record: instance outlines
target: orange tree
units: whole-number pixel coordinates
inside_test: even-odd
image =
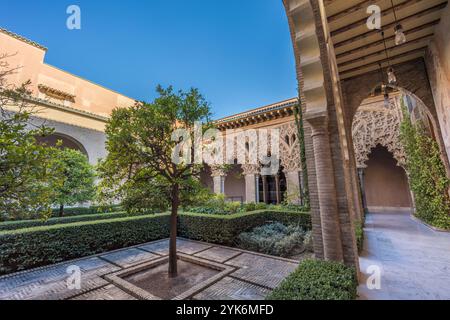
[[[170,232],[169,277],[177,277],[177,264],[176,245],[178,209],[182,205],[189,205],[197,196],[206,194],[198,179],[200,166],[193,163],[193,151],[190,147],[188,157],[179,149],[180,143],[187,143],[194,140],[194,130],[196,122],[207,123],[210,116],[210,106],[196,88],[186,92],[180,91],[176,92],[170,87],[165,89],[160,86],[156,89],[159,95],[152,103],[137,103],[134,107],[127,109],[117,109],[113,111],[112,116],[106,128],[108,157],[99,164],[99,174],[101,179],[100,188],[102,197],[111,197],[117,201],[121,201],[127,210],[131,212],[146,210],[150,208],[157,210],[171,209]],[[186,134],[181,138],[174,139],[174,129],[183,129]],[[173,161],[174,154],[190,161]]]

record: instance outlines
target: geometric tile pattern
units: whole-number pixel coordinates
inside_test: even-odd
[[[49,266],[0,277],[0,300],[61,300],[65,299],[88,300],[132,300],[140,297],[129,292],[125,292],[111,282],[109,275],[133,267],[137,267],[151,262],[168,254],[169,241],[166,239],[124,249]],[[224,267],[233,267],[229,272],[215,278],[212,283],[194,296],[195,300],[245,300],[250,299],[258,300],[262,299],[298,266],[294,261],[245,252],[242,250],[182,239],[178,239],[177,244],[178,251],[188,256],[201,258],[218,264]],[[81,272],[81,289],[70,290],[67,284],[70,275],[66,269],[71,266],[78,266]]]
[[[194,300],[264,300],[266,296],[270,293],[270,290],[261,287],[257,285],[248,283],[231,277],[226,277],[210,287],[201,292],[194,297]]]
[[[297,268],[298,264],[278,259],[268,258],[270,257],[261,256],[254,254],[244,253],[226,262],[226,264],[240,268],[231,275],[236,277],[258,285],[272,289],[276,288],[281,282],[285,278]]]
[[[234,250],[226,248],[220,247],[214,247],[196,254],[194,255],[197,257],[217,262],[222,263],[235,257],[240,254],[241,254],[241,252]]]
[[[101,256],[101,258],[106,260],[123,268],[127,268],[144,262],[150,261],[157,258],[160,258],[160,256],[141,250],[134,248],[123,250],[107,254]]]
[[[79,296],[73,298],[72,300],[138,300],[132,296],[113,285],[107,285],[107,286],[94,290]]]

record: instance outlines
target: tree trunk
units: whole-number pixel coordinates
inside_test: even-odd
[[[60,205],[59,212],[59,217],[63,217],[64,213],[64,205]]]
[[[172,188],[172,205],[170,221],[170,234],[169,257],[169,277],[174,278],[178,276],[177,263],[177,249],[176,245],[177,235],[177,219],[179,203],[179,185],[175,184]]]

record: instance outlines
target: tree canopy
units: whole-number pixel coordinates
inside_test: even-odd
[[[94,168],[90,165],[86,156],[79,151],[66,148],[58,151],[57,156],[54,160],[54,167],[62,173],[61,180],[55,187],[55,193],[52,199],[52,203],[60,206],[60,216],[62,216],[64,211],[64,206],[69,205],[74,205],[80,203],[84,203],[93,199],[95,195],[95,173]]]
[[[47,217],[50,213],[51,198],[53,194],[53,186],[57,185],[58,172],[52,169],[52,162],[55,156],[56,149],[43,146],[36,143],[35,137],[51,134],[53,130],[45,126],[32,125],[30,120],[35,111],[34,106],[27,102],[26,97],[30,95],[29,87],[30,81],[18,87],[9,84],[7,78],[15,73],[15,70],[10,68],[6,60],[9,55],[0,55],[0,215],[4,218],[11,219],[26,218],[40,213],[43,217]]]
[[[197,122],[208,123],[210,116],[210,106],[196,88],[186,92],[182,91],[175,92],[172,87],[165,88],[158,86],[157,91],[160,96],[151,103],[140,102],[131,108],[114,110],[111,118],[106,128],[108,157],[99,164],[99,169],[101,180],[101,190],[103,197],[119,200],[131,212],[151,209],[158,210],[165,210],[170,207],[172,212],[171,227],[171,249],[169,274],[176,277],[176,226],[178,207],[192,202],[196,198],[205,194],[198,177],[202,165],[194,164],[193,145],[189,142],[194,140],[195,126]],[[178,130],[184,130],[185,134],[180,136],[173,134]],[[181,161],[174,161],[175,158],[186,159]],[[188,148],[179,148],[180,144]]]

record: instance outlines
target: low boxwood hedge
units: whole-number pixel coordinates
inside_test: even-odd
[[[117,205],[112,205],[110,206],[97,206],[83,207],[79,207],[65,208],[64,211],[64,216],[73,216],[94,214],[106,213],[110,213],[124,211],[124,210],[121,206]],[[56,208],[52,210],[52,216],[54,217],[58,217],[59,215],[59,208]]]
[[[105,220],[58,225],[33,227],[33,228],[0,232],[0,275],[26,269],[37,267],[117,249],[164,238],[169,236],[169,214],[157,214],[156,215],[120,218]]]
[[[4,274],[41,266],[109,251],[169,237],[169,213],[117,218],[102,220],[40,226],[30,228],[5,231],[0,231],[0,274]],[[196,240],[221,244],[232,244],[240,233],[272,221],[300,224],[306,228],[310,226],[310,214],[286,212],[257,211],[255,212],[231,215],[205,215],[189,213],[181,213],[179,217],[179,236]]]
[[[30,220],[14,221],[0,222],[0,231],[13,230],[31,228],[41,226],[47,226],[61,224],[67,224],[71,223],[92,221],[105,220],[119,218],[130,217],[131,215],[124,212],[119,212],[115,213],[111,213],[91,214],[75,216],[71,216],[58,218],[51,218],[45,221],[43,220]],[[141,215],[145,215],[143,214],[135,214],[132,216]]]
[[[262,210],[250,212],[225,215],[199,214],[195,213],[184,213],[180,215],[178,230],[180,236],[195,240],[226,245],[233,245],[241,233],[272,222],[279,222],[287,225],[292,224],[298,225],[306,229],[311,229],[311,216],[307,213]]]
[[[339,263],[319,260],[305,260],[300,265],[297,270],[282,282],[279,287],[274,290],[267,298],[267,300],[354,300],[357,296],[357,289],[358,283],[355,269]]]

